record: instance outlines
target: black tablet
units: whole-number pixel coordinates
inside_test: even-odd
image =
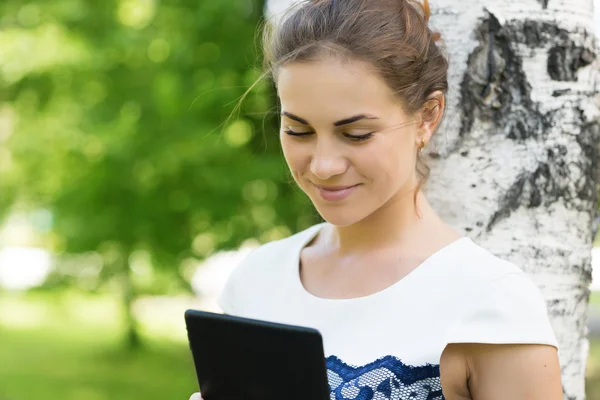
[[[320,332],[311,328],[276,323],[193,310],[186,310],[185,315],[188,337],[198,380],[202,395],[205,400],[330,400],[322,338]]]

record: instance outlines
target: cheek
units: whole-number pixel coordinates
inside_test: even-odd
[[[289,141],[287,140],[286,135],[282,133],[281,135],[280,133],[280,143],[284,157],[287,163],[290,164],[289,160],[293,157],[294,153],[293,151],[293,147]]]
[[[377,183],[383,187],[387,187],[388,190],[397,190],[398,186],[403,184],[409,179],[415,168],[414,146],[411,146],[411,141],[402,140],[402,144],[397,141],[393,143],[382,143],[382,145],[366,154],[362,164],[370,171],[367,172],[373,179]]]
[[[283,154],[286,162],[289,168],[295,176],[295,173],[300,170],[304,167],[302,167],[304,155],[301,147],[296,143],[287,135],[282,133],[280,136],[280,140]]]

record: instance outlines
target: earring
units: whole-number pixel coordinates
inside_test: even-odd
[[[426,140],[422,139],[421,140],[420,152],[422,152],[426,145],[425,141]]]

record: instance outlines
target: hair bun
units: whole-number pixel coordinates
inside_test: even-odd
[[[419,12],[423,17],[425,21],[425,22],[429,22],[431,14],[431,10],[430,8],[429,1],[427,0],[421,0],[423,1],[415,0],[408,0],[407,3],[408,3],[418,10]]]
[[[431,10],[430,5],[428,0],[401,0],[405,1],[417,10],[418,13],[423,17],[425,21],[428,25],[430,20],[431,14]],[[441,32],[431,32],[431,40],[435,43],[440,42],[441,38]]]

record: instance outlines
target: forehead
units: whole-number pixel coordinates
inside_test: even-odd
[[[326,60],[298,63],[292,63],[280,68],[277,77],[278,94],[282,105],[282,111],[288,111],[309,118],[324,118],[328,120],[339,118],[344,118],[357,113],[370,113],[382,117],[399,109],[399,103],[386,83],[374,70],[368,63],[357,61],[342,61],[335,59],[324,59]]]

